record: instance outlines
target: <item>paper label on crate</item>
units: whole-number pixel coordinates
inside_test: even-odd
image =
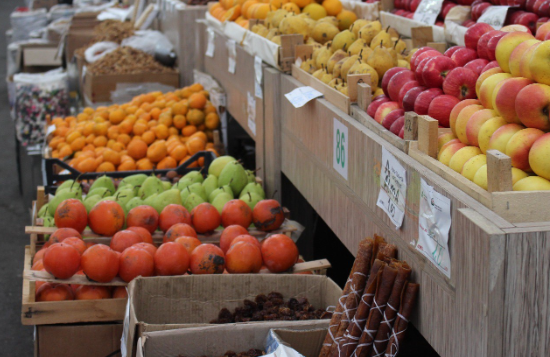
[[[377,202],[377,206],[381,208],[388,216],[397,229],[401,227],[403,222],[405,209],[407,186],[406,175],[406,171],[403,167],[392,154],[382,147],[382,163],[380,177],[380,190]]]
[[[421,0],[420,4],[414,14],[413,19],[415,20],[431,26],[434,25],[442,7],[443,0]]]
[[[323,96],[323,94],[309,86],[304,86],[306,87],[301,87],[297,88],[289,93],[285,94],[285,96],[289,101],[295,108],[299,108],[303,106],[313,99]]]
[[[349,160],[348,151],[348,128],[336,118],[333,118],[333,168],[343,177],[347,180],[348,178],[348,164]]]
[[[247,108],[248,117],[247,119],[249,128],[255,136],[256,134],[256,125],[255,121],[256,117],[256,100],[254,96],[249,92],[247,94],[248,99]]]
[[[450,199],[437,192],[421,178],[420,204],[419,207],[419,236],[415,247],[427,258],[444,274],[449,278],[451,277],[451,261],[448,246],[449,234],[451,223],[451,203]]]
[[[215,33],[213,29],[209,28],[207,28],[207,36],[208,40],[207,45],[206,56],[211,57],[215,56],[214,55],[215,47]]]
[[[262,60],[259,56],[255,56],[254,62],[255,74],[255,93],[256,97],[261,98],[263,97],[263,92],[262,85],[263,75]]]
[[[228,71],[233,74],[235,73],[236,63],[236,41],[230,39],[226,42],[226,46],[228,50]]]
[[[509,7],[510,6],[489,6],[484,12],[477,21],[478,23],[481,22],[486,23],[492,26],[496,30],[500,30],[504,25]]]

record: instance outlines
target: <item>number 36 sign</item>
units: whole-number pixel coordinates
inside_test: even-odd
[[[348,178],[348,128],[334,117],[333,136],[333,168],[341,175],[347,180]]]

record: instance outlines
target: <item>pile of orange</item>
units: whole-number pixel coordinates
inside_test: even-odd
[[[85,108],[81,114],[64,118],[56,118],[51,121],[56,127],[48,144],[52,151],[51,156],[55,158],[67,159],[71,166],[82,172],[100,172],[163,169],[175,168],[199,151],[207,150],[216,153],[213,142],[213,131],[219,127],[220,121],[216,109],[209,100],[209,94],[200,84],[196,83],[190,86],[168,93],[154,92],[137,96],[131,102],[107,107]],[[204,160],[198,160],[192,166],[202,166]]]

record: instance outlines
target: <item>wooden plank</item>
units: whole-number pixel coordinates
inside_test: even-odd
[[[269,67],[264,67],[264,142],[265,162],[264,166],[265,176],[265,187],[267,197],[272,197],[281,203],[282,192],[281,185],[281,131],[280,108],[280,101],[287,99],[282,97],[280,89],[280,71]]]
[[[370,74],[366,74],[352,74],[347,76],[348,91],[348,95],[351,103],[358,103],[358,84],[366,84],[370,87],[372,83],[371,80]],[[363,91],[362,96],[366,95]],[[365,102],[365,99],[362,99],[362,102]]]
[[[365,83],[359,83],[357,89],[357,105],[362,111],[366,112],[368,108],[368,107],[372,101],[372,91],[371,86]]]
[[[415,112],[411,111],[405,113],[404,138],[404,140],[411,141],[417,141],[418,139],[418,121],[417,123],[418,116]]]
[[[420,27],[411,28],[411,35],[413,47],[418,48],[426,46],[428,42],[433,42],[433,30],[431,26],[424,26]]]
[[[43,186],[39,186],[37,189],[36,209],[37,213],[47,202],[47,197],[45,193],[45,189]]]
[[[501,192],[512,191],[512,169],[511,158],[504,154],[496,150],[487,150],[487,172],[488,192]]]
[[[350,98],[337,90],[327,85],[301,69],[293,64],[292,67],[292,76],[304,85],[309,86],[315,89],[323,94],[326,100],[327,100],[333,104],[339,109],[348,115],[350,112]]]
[[[438,121],[427,116],[423,115],[417,116],[418,132],[418,149],[423,153],[433,158],[437,158],[438,150],[437,142],[438,130]]]
[[[428,42],[427,41],[426,46],[431,47],[443,54],[446,50],[447,48],[447,44],[444,42]]]
[[[492,210],[501,216],[512,222],[548,222],[550,218],[549,214],[550,210],[550,191],[510,191],[508,192],[496,192],[492,193]]]
[[[304,39],[302,35],[298,34],[289,34],[287,35],[281,35],[281,44],[279,52],[280,56],[279,59],[279,63],[280,69],[284,72],[290,72],[295,59],[295,46],[304,44]]]

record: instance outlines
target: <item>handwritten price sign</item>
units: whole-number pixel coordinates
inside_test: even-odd
[[[377,206],[384,210],[389,217],[391,221],[395,224],[396,228],[400,228],[403,222],[405,209],[407,184],[406,179],[406,171],[393,155],[384,148],[382,148],[382,161],[380,183],[381,186],[377,202]]]
[[[489,6],[485,11],[478,20],[477,22],[481,22],[486,23],[492,26],[496,31],[502,28],[506,19],[507,13],[510,6]]]
[[[443,0],[422,0],[414,14],[413,19],[417,21],[421,22],[427,25],[434,25],[436,21],[437,17],[441,10],[442,6]]]

